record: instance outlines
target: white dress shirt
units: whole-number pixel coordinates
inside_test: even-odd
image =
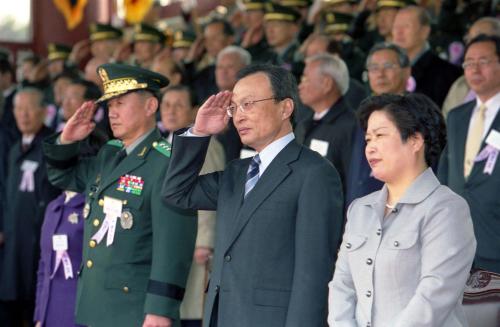
[[[488,100],[484,103],[488,109],[485,112],[485,119],[483,133],[483,140],[486,136],[500,108],[500,92]],[[479,98],[476,98],[476,105],[474,109],[469,122],[468,137],[472,127],[472,123],[475,117],[478,113],[479,107],[483,104]]]

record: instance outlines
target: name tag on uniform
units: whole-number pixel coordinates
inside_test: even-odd
[[[318,153],[322,156],[324,157],[327,155],[329,146],[329,143],[325,141],[316,139],[312,139],[309,148],[310,146],[310,149]]]
[[[500,150],[500,132],[496,131],[497,130],[492,129],[489,134],[485,142],[489,145],[490,145],[497,149],[498,150]]]
[[[68,248],[68,239],[67,235],[63,234],[55,234],[57,235],[53,235],[52,240],[53,250],[56,251],[66,251]]]

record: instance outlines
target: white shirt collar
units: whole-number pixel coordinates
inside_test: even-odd
[[[259,177],[261,176],[274,159],[289,143],[295,139],[293,132],[292,132],[274,141],[263,149],[259,154],[261,162],[259,166]]]
[[[331,109],[332,108],[327,108],[327,109],[320,112],[319,113],[315,112],[313,116],[313,120],[317,121],[322,119]]]

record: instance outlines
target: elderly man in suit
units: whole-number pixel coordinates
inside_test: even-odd
[[[11,321],[7,321],[6,325],[21,325],[21,320],[27,323],[31,322],[33,314],[37,265],[39,257],[39,242],[40,232],[46,205],[61,192],[50,185],[45,168],[46,162],[42,152],[42,140],[53,132],[43,125],[46,110],[43,101],[43,92],[34,88],[24,88],[17,92],[14,99],[14,114],[17,125],[22,134],[21,139],[13,145],[9,152],[5,186],[1,191],[5,193],[3,224],[0,228],[0,239],[4,238],[3,246],[4,256],[0,268],[0,301],[6,301]]]
[[[357,123],[354,111],[345,96],[348,90],[349,82],[349,75],[347,67],[343,60],[333,55],[327,54],[319,54],[306,59],[306,64],[299,87],[299,93],[302,103],[310,107],[315,115],[298,123],[295,132],[298,141],[323,156],[333,163],[339,174],[344,185],[349,171],[352,142]]]
[[[84,225],[82,267],[78,273],[78,289],[76,299],[76,323],[89,326],[160,326],[165,327],[180,326],[179,310],[193,255],[196,232],[196,217],[194,212],[179,210],[165,204],[160,197],[161,184],[169,164],[170,146],[155,127],[155,116],[158,106],[157,91],[169,83],[165,77],[142,68],[117,64],[104,64],[98,70],[104,85],[104,94],[97,102],[107,101],[111,126],[115,139],[105,144],[96,156],[85,160],[77,160],[83,141],[96,126],[92,121],[95,109],[93,102],[86,102],[71,116],[60,135],[54,135],[43,144],[48,163],[48,172],[51,182],[61,188],[85,194],[86,202],[83,208]]]
[[[393,42],[397,45],[406,50],[412,66],[413,90],[428,96],[439,106],[441,106],[451,85],[461,74],[461,70],[459,67],[447,62],[431,51],[428,40],[431,30],[431,19],[426,9],[421,7],[412,5],[399,10],[396,16],[392,29]]]
[[[489,272],[500,274],[500,213],[498,209],[500,205],[500,198],[497,193],[500,188],[500,164],[497,159],[497,155],[500,150],[500,62],[500,38],[496,36],[490,36],[480,35],[471,41],[467,46],[463,65],[467,82],[477,95],[475,99],[456,108],[449,113],[447,122],[448,144],[443,153],[438,171],[441,181],[466,199],[470,207],[477,241],[477,249],[474,261],[473,267],[481,271],[478,276],[486,276],[486,279],[476,285],[490,285],[485,288],[477,288],[491,294],[500,294],[500,286],[489,282],[498,278],[488,278]],[[490,316],[498,323],[498,302]],[[487,314],[481,314],[479,318],[483,321]],[[478,326],[490,326],[481,322]],[[468,291],[474,292],[472,288]]]
[[[206,300],[204,319],[205,326],[216,327],[237,326],[241,327],[260,326],[326,326],[327,282],[331,276],[342,229],[342,196],[339,176],[331,164],[316,153],[296,143],[292,130],[291,117],[297,100],[297,89],[292,75],[282,68],[266,65],[254,65],[242,70],[232,93],[227,91],[211,96],[199,110],[194,126],[179,136],[174,137],[172,159],[162,191],[167,202],[184,208],[203,209],[217,209],[216,236],[213,270]],[[258,152],[253,158],[232,161],[224,171],[198,176],[203,163],[211,135],[218,134],[226,125],[231,116],[242,142]]]

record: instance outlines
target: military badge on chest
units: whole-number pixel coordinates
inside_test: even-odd
[[[121,177],[120,178],[118,182],[118,186],[117,190],[122,192],[129,193],[140,196],[142,192],[144,186],[144,182],[142,178],[143,177],[138,176],[128,175],[128,174]]]
[[[131,229],[133,225],[133,218],[134,220],[133,214],[128,210],[126,209],[122,211],[120,218],[120,223],[122,228],[125,229]]]

